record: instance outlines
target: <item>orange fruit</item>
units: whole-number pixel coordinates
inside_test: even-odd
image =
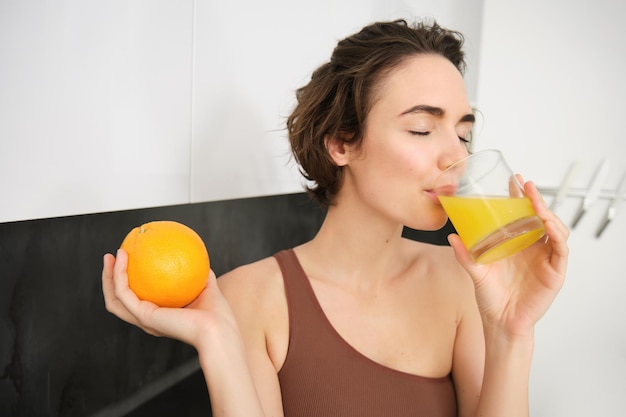
[[[210,268],[209,256],[205,245],[202,239],[194,230],[183,224],[173,221],[153,221],[131,230],[120,245],[128,254],[127,274],[129,286],[141,300],[148,300],[162,307],[183,307],[195,299],[205,287],[208,279]]]

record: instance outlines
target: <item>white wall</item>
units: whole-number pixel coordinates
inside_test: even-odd
[[[53,2],[41,0],[0,0],[0,196],[0,222],[284,193],[301,191],[300,177],[290,160],[283,125],[293,103],[293,90],[305,83],[312,70],[328,58],[336,41],[374,20],[416,16],[435,17],[444,25],[460,29],[468,36],[469,60],[475,63],[478,53],[482,0],[360,1],[323,0],[314,2],[279,0],[256,1],[166,0],[61,0]],[[475,95],[477,72],[468,72],[469,93]]]
[[[558,187],[573,161],[582,161],[582,167],[573,183],[573,187],[586,188],[598,163],[607,157],[611,168],[604,189],[611,192],[626,169],[626,137],[624,133],[626,46],[626,7],[622,1],[602,0],[577,2],[532,0],[522,2],[486,0],[484,8],[477,105],[484,114],[483,126],[477,131],[476,149],[496,147],[502,149],[515,169],[544,187]],[[531,410],[534,417],[624,416],[623,397],[626,392],[626,278],[623,265],[624,251],[623,238],[626,232],[626,206],[598,240],[593,236],[608,206],[608,200],[600,200],[573,230],[570,241],[571,253],[567,282],[555,304],[538,327],[531,386]],[[567,223],[571,222],[580,202],[580,198],[569,198],[556,211]]]

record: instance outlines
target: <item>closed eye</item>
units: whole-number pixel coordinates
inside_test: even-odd
[[[410,134],[416,136],[427,136],[432,132],[428,131],[409,131]]]
[[[473,134],[472,130],[471,129],[466,133],[458,136],[459,140],[465,144],[469,144],[472,142]]]

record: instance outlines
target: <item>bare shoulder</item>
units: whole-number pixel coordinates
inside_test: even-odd
[[[282,276],[279,267],[274,257],[268,257],[261,260],[241,266],[221,276],[217,280],[220,290],[229,302],[232,308],[238,310],[242,308],[254,309],[262,307],[276,297],[283,293],[283,289]]]
[[[466,272],[456,259],[453,249],[449,246],[445,245],[438,245],[422,243],[417,243],[420,245],[419,249],[419,253],[425,255],[430,261],[434,270],[436,271],[452,278],[469,279]]]
[[[474,291],[472,281],[468,274],[456,259],[453,249],[449,246],[442,246],[422,243],[418,243],[414,249],[418,255],[418,259],[426,259],[425,263],[428,270],[428,276],[445,288],[448,293],[453,293],[466,300],[474,302]]]

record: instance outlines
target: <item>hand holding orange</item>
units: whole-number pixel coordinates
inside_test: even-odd
[[[128,256],[127,274],[129,286],[141,300],[150,301],[162,307],[183,307],[195,299],[206,286],[210,270],[210,261],[206,247],[202,239],[194,230],[183,224],[173,221],[153,221],[131,230],[121,244],[121,248],[127,252]]]

